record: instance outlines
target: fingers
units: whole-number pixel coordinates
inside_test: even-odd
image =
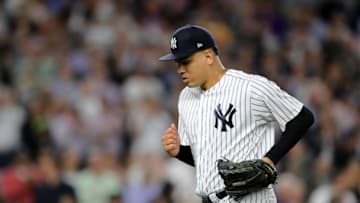
[[[162,141],[164,145],[169,145],[173,144],[174,145],[178,144],[178,135],[176,130],[175,132],[172,128],[168,128],[164,133],[163,138],[162,136]]]
[[[180,139],[175,125],[173,124],[171,124],[169,128],[165,130],[165,131],[162,138],[162,143],[164,150],[173,156],[177,155],[178,152],[180,147]]]
[[[176,146],[177,142],[177,140],[173,138],[171,137],[173,136],[168,137],[170,136],[164,136],[162,140],[163,145],[172,145]]]
[[[170,138],[177,139],[179,137],[177,129],[175,125],[175,124],[172,123],[169,128],[165,131],[165,134],[168,135],[166,136]]]
[[[170,125],[170,129],[177,131],[176,125],[173,123]]]

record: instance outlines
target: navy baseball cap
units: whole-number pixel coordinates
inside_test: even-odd
[[[172,35],[170,43],[171,53],[170,53],[159,58],[160,61],[165,61],[176,60],[188,57],[198,51],[210,48],[216,47],[214,38],[210,32],[206,29],[200,26],[194,25],[187,25],[177,29]]]

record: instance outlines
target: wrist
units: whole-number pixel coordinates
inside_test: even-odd
[[[266,157],[262,157],[261,160],[269,164],[275,169],[276,168],[274,163],[270,158],[265,156]]]
[[[194,166],[194,161],[191,150],[190,146],[188,146],[180,145],[180,148],[178,154],[174,157],[192,166]]]

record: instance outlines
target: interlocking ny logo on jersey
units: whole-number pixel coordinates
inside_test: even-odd
[[[224,115],[221,109],[221,105],[219,103],[217,107],[214,111],[215,115],[216,122],[215,120],[215,128],[218,128],[219,122],[220,120],[221,122],[221,130],[222,132],[226,132],[227,130],[227,126],[230,126],[228,127],[233,128],[234,127],[232,119],[233,119],[233,116],[236,111],[236,110],[233,105],[234,104],[230,104]]]

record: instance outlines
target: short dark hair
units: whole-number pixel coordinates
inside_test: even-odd
[[[215,55],[219,55],[218,52],[218,50],[216,46],[215,46],[213,47],[212,48],[213,52],[214,50]]]

